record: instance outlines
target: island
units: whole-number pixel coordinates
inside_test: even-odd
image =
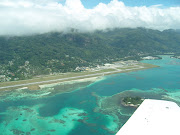
[[[172,100],[165,96],[166,94],[166,93],[163,89],[155,90],[148,90],[146,91],[138,89],[131,89],[133,90],[128,90],[121,92],[118,93],[111,96],[101,96],[96,93],[92,93],[92,97],[93,95],[96,99],[97,100],[96,103],[98,107],[95,108],[94,111],[95,112],[101,113],[106,115],[110,115],[114,117],[115,121],[114,121],[118,126],[118,130],[123,126],[136,110],[137,109],[141,106],[141,102],[143,105],[144,100],[149,99],[153,99],[162,100],[166,99],[167,100]]]
[[[135,97],[125,97],[121,100],[121,104],[124,106],[137,107],[135,108],[139,107],[139,105],[145,100],[142,98],[137,96]]]

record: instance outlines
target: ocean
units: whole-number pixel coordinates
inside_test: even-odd
[[[115,74],[106,76],[101,80],[91,83],[82,82],[82,83],[71,85],[71,88],[67,87],[67,89],[75,89],[71,92],[65,93],[60,92],[62,85],[53,85],[50,87],[45,87],[41,90],[33,91],[26,89],[20,89],[9,91],[0,91],[0,135],[114,135],[130,117],[137,108],[131,107],[123,107],[120,102],[123,97],[128,96],[139,96],[143,98],[159,99],[173,101],[180,105],[180,59],[171,58],[167,55],[163,55],[161,60],[143,60],[142,62],[160,66],[160,67],[132,72]]]

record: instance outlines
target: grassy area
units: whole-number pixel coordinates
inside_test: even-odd
[[[93,71],[77,72],[73,72],[65,73],[57,75],[50,75],[35,77],[33,79],[25,80],[14,81],[8,82],[4,82],[0,83],[0,87],[11,86],[15,85],[24,84],[30,83],[39,82],[39,84],[47,84],[60,82],[81,79],[93,77],[102,76],[103,73],[105,75],[118,73],[129,72],[139,70],[151,68],[158,67],[158,66],[145,63],[143,63],[136,66],[131,66],[126,68],[122,68],[112,69],[113,68],[98,70],[100,71]],[[28,87],[33,89],[38,88],[38,84],[32,85],[27,85]],[[51,82],[41,83],[43,81],[55,80],[57,79],[66,79],[64,80],[60,80]],[[143,66],[143,68],[138,68],[139,66]],[[82,76],[84,75],[91,75],[93,76]],[[71,77],[77,77],[79,78],[69,78]],[[120,71],[116,70],[118,69],[122,69]],[[99,75],[93,75],[95,74],[96,74],[99,73]],[[107,72],[113,72],[111,73],[105,73]],[[12,88],[7,88],[10,89],[14,89]],[[18,88],[20,87],[16,87],[14,88]],[[82,77],[79,77],[80,75]],[[138,69],[133,69],[136,68]],[[23,87],[25,87],[24,85]],[[3,90],[2,88],[1,90]]]

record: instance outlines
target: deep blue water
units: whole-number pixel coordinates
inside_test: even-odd
[[[94,110],[97,106],[96,98],[92,96],[92,92],[94,92],[100,96],[111,96],[118,93],[128,90],[139,90],[148,91],[152,89],[166,89],[167,93],[172,98],[179,103],[180,97],[180,59],[172,59],[167,56],[163,56],[163,60],[147,60],[143,62],[161,66],[160,67],[151,69],[134,72],[124,73],[106,76],[105,79],[94,83],[75,91],[69,93],[59,94],[58,91],[54,94],[48,94],[42,97],[43,91],[39,92],[35,91],[23,90],[16,90],[8,92],[0,92],[1,95],[0,100],[0,134],[5,135],[21,134],[56,135],[67,135],[65,134],[74,135],[109,135],[116,134],[113,132],[109,132],[114,130],[112,125],[117,125],[113,121],[113,117],[105,115],[100,112],[95,112]],[[47,89],[44,93],[50,91],[52,91]],[[80,115],[84,113],[87,115]]]

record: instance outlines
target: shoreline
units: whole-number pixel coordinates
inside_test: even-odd
[[[88,72],[72,73],[68,73],[64,74],[64,76],[61,75],[57,76],[52,76],[41,78],[37,78],[28,80],[24,80],[9,82],[0,83],[0,91],[6,90],[10,90],[24,88],[24,87],[28,88],[32,90],[37,90],[42,89],[40,88],[44,86],[42,85],[55,85],[61,83],[74,81],[77,82],[81,82],[94,78],[100,78],[107,75],[122,73],[137,71],[142,70],[158,67],[160,67],[155,65],[145,63],[141,63],[141,65],[139,65],[136,67],[132,67],[117,69],[113,69],[113,72],[111,68],[110,67],[109,71],[106,70],[105,72],[101,71],[102,70],[95,72]],[[66,77],[67,76],[69,77]]]
[[[40,89],[54,87],[52,86],[63,85],[74,84],[78,83],[89,82],[93,82],[91,83],[105,79],[102,77],[90,77],[92,78],[88,78],[73,80],[60,82],[48,84],[39,85]]]

